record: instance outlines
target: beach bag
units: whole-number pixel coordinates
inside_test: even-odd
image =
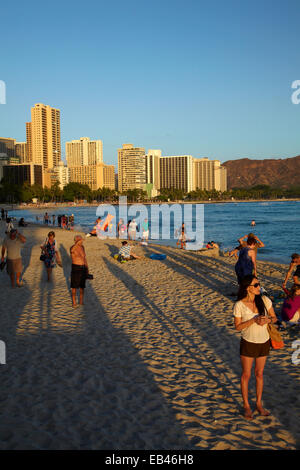
[[[274,324],[270,323],[267,326],[270,337],[270,339],[271,347],[274,349],[280,349],[284,347],[284,343],[281,336],[280,332],[277,329]]]

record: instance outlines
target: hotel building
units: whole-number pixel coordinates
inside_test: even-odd
[[[156,197],[160,188],[160,166],[161,150],[157,150],[149,149],[145,157],[146,185],[146,189],[149,197]]]
[[[27,157],[27,146],[26,142],[16,142],[15,146],[15,150],[16,156],[19,160],[20,163],[24,163],[28,162]]]
[[[106,165],[102,163],[99,163],[95,165],[89,165],[75,166],[69,167],[69,182],[75,182],[88,185],[92,190],[96,190],[103,187],[115,189],[115,169],[114,165]]]
[[[160,189],[167,189],[171,188],[180,189],[187,193],[193,190],[193,157],[189,155],[185,155],[183,156],[164,156],[160,157]]]
[[[68,167],[74,167],[86,165],[96,165],[103,162],[103,144],[101,140],[91,140],[87,137],[83,137],[78,140],[73,140],[69,142],[66,142],[66,158]]]
[[[61,160],[60,126],[60,112],[58,109],[39,103],[31,108],[31,123],[26,123],[27,153],[28,162],[29,161],[35,164],[42,165],[44,170],[50,168],[55,168]]]
[[[13,159],[15,159],[16,155],[15,147],[16,141],[16,140],[17,139],[0,137],[0,155],[8,160]]]
[[[137,188],[145,190],[146,178],[145,153],[145,149],[140,147],[135,147],[131,144],[123,144],[122,149],[118,149],[118,190],[121,192],[128,190]]]
[[[206,190],[211,191],[209,190],[227,191],[227,172],[226,168],[221,166],[220,160],[210,160],[207,158],[202,158],[198,159],[194,158],[193,161],[193,185],[194,189]]]
[[[3,166],[3,177],[8,180],[11,184],[20,185],[27,183],[31,185],[36,184],[43,185],[43,170],[42,165],[38,165],[31,163],[26,164],[17,164],[7,165]]]

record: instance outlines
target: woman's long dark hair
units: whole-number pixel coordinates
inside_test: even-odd
[[[257,279],[256,276],[252,275],[247,275],[241,280],[237,297],[237,300],[241,300],[247,297],[248,294],[247,289],[251,284],[253,280],[253,279]],[[259,313],[259,315],[265,315],[266,308],[261,294],[257,295],[255,295],[255,297],[254,301]]]

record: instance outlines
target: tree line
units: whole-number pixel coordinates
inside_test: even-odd
[[[223,192],[215,190],[202,190],[198,189],[187,193],[182,190],[173,188],[165,189],[161,189],[158,196],[149,198],[146,192],[140,189],[132,189],[121,193],[117,191],[105,187],[95,190],[91,190],[89,186],[78,183],[72,182],[61,189],[57,181],[49,188],[37,184],[31,185],[27,182],[22,185],[14,185],[2,178],[0,190],[0,201],[11,203],[30,203],[35,197],[40,203],[57,202],[76,202],[84,200],[89,203],[94,202],[118,202],[119,196],[127,196],[128,202],[161,202],[184,201],[221,201],[240,200],[279,199],[284,198],[289,199],[296,198],[300,198],[300,187],[292,187],[287,189],[271,187],[266,185],[258,185],[248,188],[235,188]]]

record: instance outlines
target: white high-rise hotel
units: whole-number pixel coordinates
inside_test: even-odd
[[[67,166],[72,167],[88,165],[96,165],[103,162],[103,144],[101,140],[91,140],[87,137],[82,137],[78,140],[73,140],[69,142],[66,142],[66,152]]]
[[[119,190],[123,191],[127,189],[142,188],[147,189],[153,196],[157,195],[159,190],[173,188],[182,190],[187,193],[196,189],[226,191],[227,189],[227,172],[226,168],[222,166],[220,160],[210,160],[207,158],[195,158],[190,155],[168,156],[161,156],[161,150],[148,150],[148,154],[143,154],[144,148],[134,148],[132,144],[123,146],[118,152],[118,164]]]

